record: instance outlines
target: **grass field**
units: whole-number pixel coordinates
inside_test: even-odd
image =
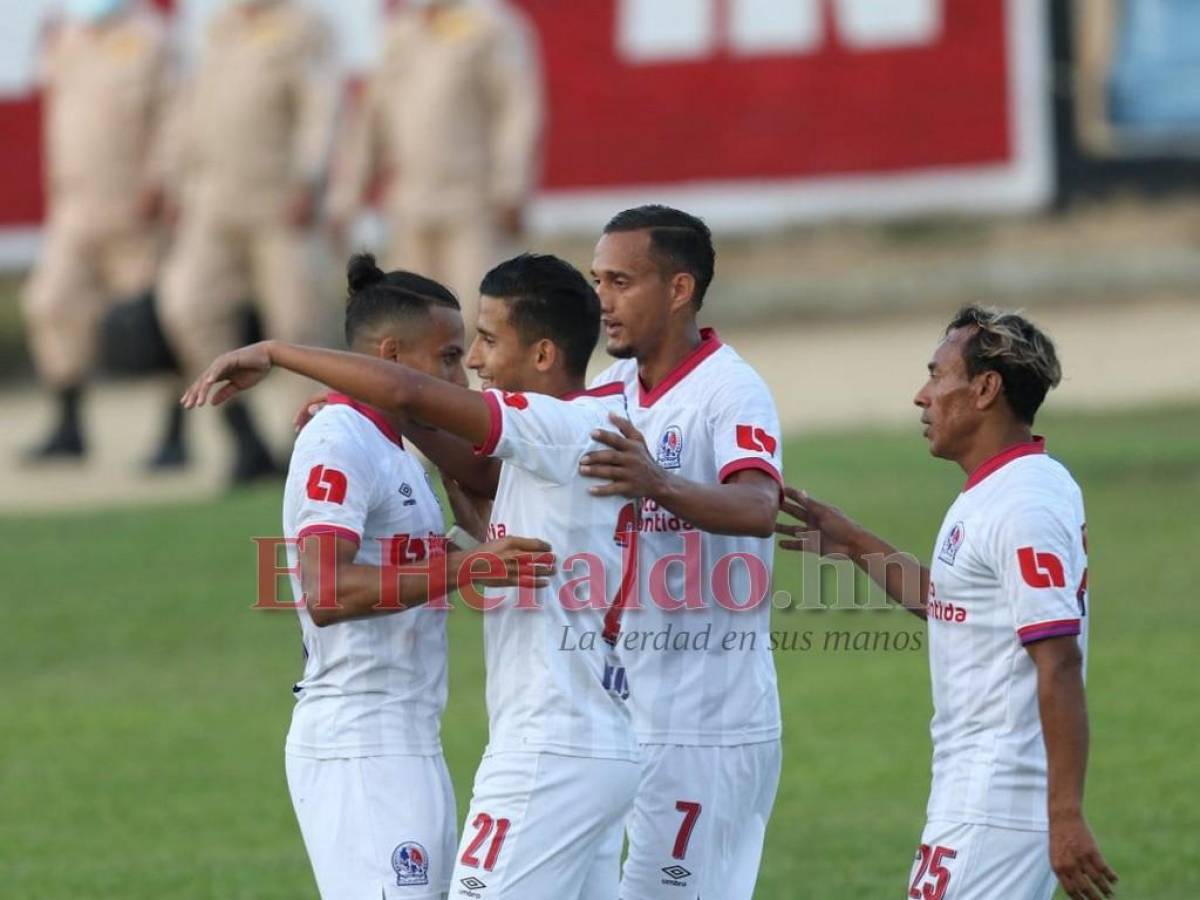
[[[0,518],[0,549],[6,574],[0,647],[0,896],[15,898],[302,898],[316,896],[285,789],[281,751],[301,656],[294,614],[253,612],[253,535],[278,534],[278,491],[269,489],[197,505],[68,516]],[[1051,451],[1070,466],[1085,489],[1091,541],[1092,628],[1089,689],[1094,735],[1087,810],[1109,860],[1122,875],[1122,896],[1139,899],[1200,897],[1200,815],[1197,811],[1197,603],[1187,562],[1200,544],[1200,407],[1120,415],[1047,417]],[[920,827],[928,781],[928,675],[924,651],[824,652],[819,635],[828,630],[914,630],[920,623],[901,612],[776,612],[775,629],[815,632],[814,650],[777,653],[785,720],[785,767],[756,896],[763,898],[899,898]],[[789,479],[836,503],[923,556],[962,477],[948,465],[929,459],[915,426],[903,432],[857,433],[792,440],[786,447]],[[451,702],[442,731],[461,805],[485,738],[480,623],[475,613],[457,609],[451,617]],[[775,586],[799,594],[799,556],[781,556]]]

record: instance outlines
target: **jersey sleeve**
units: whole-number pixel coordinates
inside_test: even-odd
[[[1013,616],[1013,625],[1022,643],[1027,644],[1046,638],[1079,634],[1085,609],[1082,592],[1086,589],[1086,560],[1082,531],[1065,508],[1061,510],[1043,504],[1025,506],[1017,515],[1011,516],[1001,528],[997,549],[999,559],[1001,584]]]
[[[592,443],[590,432],[599,426],[589,408],[544,395],[534,393],[508,392],[492,389],[483,393],[491,414],[491,428],[485,443],[476,449],[480,454],[495,457],[557,484],[564,484],[576,478],[579,459]]]
[[[357,544],[361,543],[377,479],[375,469],[353,431],[325,427],[308,434],[316,423],[312,423],[301,434],[294,451],[289,489],[299,493],[299,501],[294,522],[296,534],[288,536],[299,539],[314,534],[331,533]]]
[[[713,452],[719,482],[724,483],[738,472],[750,469],[762,471],[783,486],[781,429],[774,401],[765,383],[755,376],[731,379],[714,392],[710,416],[713,423]]]

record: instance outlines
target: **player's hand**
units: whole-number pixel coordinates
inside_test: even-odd
[[[660,496],[666,474],[649,453],[643,436],[630,421],[615,414],[610,414],[610,419],[617,428],[619,433],[603,430],[592,431],[592,438],[612,449],[595,451],[584,455],[579,466],[580,473],[586,477],[609,480],[609,484],[592,487],[588,492],[595,496],[609,496],[616,495],[632,498],[654,498]]]
[[[1113,895],[1118,876],[1105,861],[1086,821],[1081,814],[1059,819],[1052,817],[1050,823],[1050,857],[1051,865],[1063,889],[1072,900],[1100,900]]]
[[[819,555],[851,555],[857,534],[862,528],[837,508],[813,499],[807,492],[786,486],[780,510],[798,521],[799,525],[782,521],[776,522],[775,533],[789,537],[779,542],[782,549],[815,553]]]
[[[489,566],[489,572],[482,574],[471,573],[471,580],[479,585],[495,587],[512,586],[538,588],[548,585],[548,577],[556,570],[556,559],[549,544],[541,540],[510,536],[482,544],[466,555],[465,561],[487,554],[491,555],[493,564],[497,557],[504,566],[503,574],[493,574],[493,567]],[[477,567],[481,572],[484,567],[481,562]]]
[[[182,396],[181,405],[188,410],[206,404],[213,387],[220,383],[225,382],[211,398],[211,405],[217,406],[260,382],[268,373],[272,365],[270,353],[270,341],[263,341],[224,354],[216,359]]]
[[[321,393],[312,395],[297,412],[293,420],[293,426],[296,433],[300,432],[324,406],[328,404],[328,392],[322,391]]]

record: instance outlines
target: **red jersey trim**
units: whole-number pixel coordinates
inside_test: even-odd
[[[568,393],[559,398],[564,401],[570,401],[582,397],[602,397],[618,395],[624,393],[624,384],[618,381],[614,381],[586,390]]]
[[[488,406],[491,418],[489,433],[483,444],[475,447],[475,452],[482,456],[490,456],[494,453],[502,435],[503,415],[500,402],[491,390],[483,392],[484,399]]]
[[[647,390],[639,377],[638,381],[640,406],[644,408],[651,407],[706,359],[723,346],[714,328],[701,328],[700,332],[701,340],[694,350],[686,357],[656,386],[651,390]]]
[[[1017,632],[1022,644],[1027,644],[1053,637],[1078,635],[1081,631],[1080,619],[1064,619],[1038,623],[1019,628]]]
[[[331,391],[327,396],[326,400],[329,405],[347,405],[371,421],[384,436],[401,448],[404,446],[402,436],[398,433],[380,410],[357,401],[347,395]]]
[[[357,546],[361,546],[361,536],[353,530],[347,527],[330,524],[314,524],[303,527],[298,534],[296,540],[300,541],[310,536],[320,534],[333,534],[340,538],[353,542]]]
[[[781,475],[774,465],[764,459],[751,457],[733,461],[725,465],[718,474],[718,483],[724,483],[736,473],[747,470],[758,470],[764,472],[776,481],[782,489],[784,483]]]
[[[981,463],[969,476],[963,488],[964,492],[971,489],[996,471],[1014,460],[1025,456],[1045,453],[1045,437],[1035,435],[1033,441],[1013,445]]]

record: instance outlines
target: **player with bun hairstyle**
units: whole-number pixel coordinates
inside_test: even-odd
[[[638,505],[618,497],[594,498],[576,472],[582,456],[601,447],[592,437],[615,414],[626,415],[623,387],[618,383],[585,390],[586,367],[600,330],[600,300],[581,273],[555,256],[526,254],[499,264],[483,278],[477,337],[466,360],[486,387],[478,392],[404,362],[394,346],[364,325],[355,331],[354,344],[376,352],[347,353],[268,341],[228,353],[217,359],[183,397],[185,407],[222,402],[259,382],[274,365],[308,376],[400,420],[423,423],[468,443],[499,467],[488,531],[494,539],[513,534],[537,534],[553,549],[537,559],[566,561],[536,594],[510,587],[488,602],[484,618],[489,744],[477,773],[465,832],[454,863],[452,883],[467,892],[488,888],[489,896],[563,900],[611,900],[618,894],[620,834],[639,779],[638,751],[626,698],[628,693],[614,648],[619,635],[626,547],[633,547]],[[350,279],[360,295],[352,304],[368,323],[379,292],[403,290],[362,256],[350,261]],[[325,493],[325,482],[309,473],[303,483]],[[323,410],[302,432],[303,440],[327,411]],[[573,636],[571,649],[563,650],[564,635]],[[487,477],[494,467],[473,465]]]
[[[295,441],[284,497],[284,535],[298,544],[287,547],[305,654],[304,674],[292,690],[297,701],[286,745],[286,771],[293,803],[321,895],[329,900],[386,896],[389,885],[404,887],[406,898],[441,898],[448,888],[457,836],[455,798],[438,736],[447,694],[446,608],[427,604],[430,581],[419,570],[438,561],[444,524],[438,499],[419,459],[406,450],[397,415],[334,394]],[[344,339],[354,354],[402,363],[446,384],[465,385],[463,323],[456,298],[441,284],[409,272],[382,273],[369,255],[355,257],[349,265]],[[525,554],[549,549],[543,542],[509,536],[481,546],[506,564],[491,584],[539,583],[537,568],[519,576],[517,562]],[[454,572],[470,554],[452,549],[444,562]],[[382,602],[387,583],[397,586],[402,607]],[[414,574],[403,574],[405,563],[418,567]]]

